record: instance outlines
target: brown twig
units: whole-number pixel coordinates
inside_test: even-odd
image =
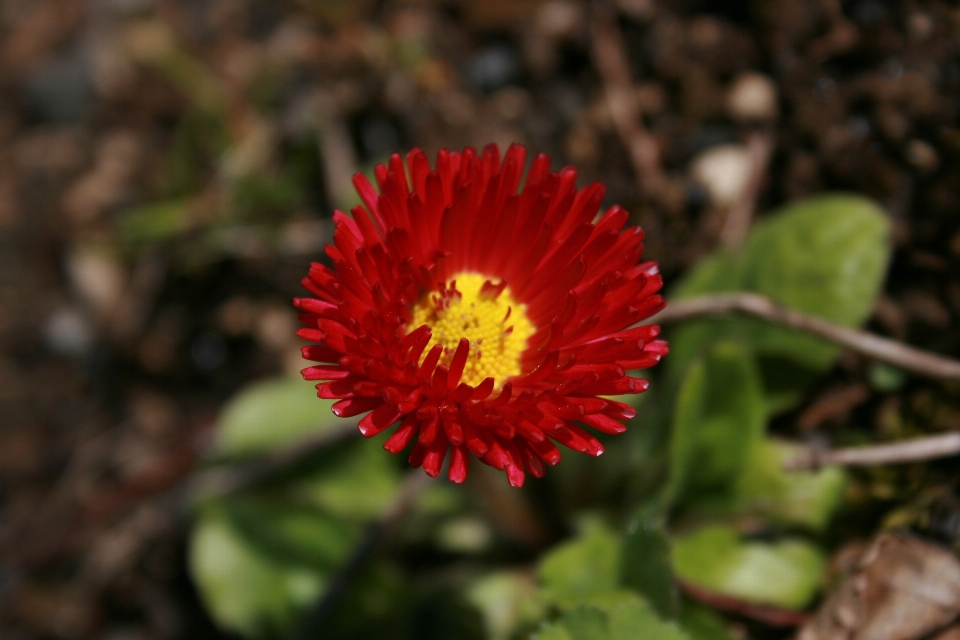
[[[736,597],[711,591],[682,579],[676,580],[683,592],[692,599],[719,610],[762,622],[770,626],[779,627],[795,627],[806,623],[810,618],[810,614],[767,605],[748,602]]]
[[[701,317],[736,312],[754,316],[783,326],[813,334],[865,356],[888,363],[902,369],[931,378],[960,382],[960,361],[921,350],[897,341],[866,332],[838,325],[824,319],[782,307],[762,295],[751,293],[705,295],[672,301],[669,306],[651,319],[654,324],[666,324]]]
[[[616,130],[629,155],[641,191],[655,200],[664,193],[666,178],[661,166],[659,147],[655,139],[644,126],[620,32],[612,12],[598,7],[590,26],[591,44],[594,61],[602,79],[606,102]]]
[[[726,214],[725,222],[720,234],[720,242],[727,250],[735,250],[741,245],[748,232],[762,187],[766,178],[768,166],[775,146],[772,132],[757,132],[749,133],[746,143],[749,161],[749,174],[746,184],[737,199],[730,207]]]
[[[863,466],[917,462],[960,455],[960,432],[952,432],[891,443],[822,451],[814,448],[809,448],[784,464],[785,468],[793,470],[811,469],[829,465],[854,466]]]

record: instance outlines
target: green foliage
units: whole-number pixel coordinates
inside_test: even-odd
[[[537,623],[545,614],[545,601],[540,596],[535,582],[529,573],[517,571],[498,571],[480,577],[471,582],[466,591],[466,599],[482,613],[484,625],[490,640],[505,640],[511,637],[515,629]]]
[[[347,557],[363,530],[359,523],[344,520],[310,506],[287,502],[277,502],[276,496],[246,496],[226,501],[225,510],[236,529],[261,550],[277,561],[293,566],[303,566],[329,572]]]
[[[842,502],[847,476],[838,468],[786,472],[784,462],[796,453],[796,446],[767,436],[769,415],[794,404],[810,381],[833,363],[837,349],[814,338],[741,317],[687,322],[672,333],[666,384],[657,385],[656,393],[625,399],[641,409],[625,435],[603,439],[610,451],[602,459],[568,456],[544,484],[532,482],[524,491],[530,500],[555,499],[557,517],[582,523],[576,536],[541,552],[535,568],[502,565],[504,530],[478,512],[468,490],[434,482],[421,493],[391,539],[394,547],[432,560],[449,555],[468,559],[457,572],[425,570],[421,583],[411,583],[401,564],[379,556],[359,572],[330,623],[330,637],[398,639],[465,638],[564,640],[666,639],[731,640],[723,617],[704,607],[680,602],[676,579],[746,601],[797,610],[809,605],[821,586],[825,554],[807,536],[822,534]],[[379,450],[386,433],[374,440],[339,444],[275,483],[202,506],[191,539],[190,565],[205,603],[218,624],[251,638],[286,633],[309,603],[319,597],[328,578],[347,560],[370,526],[397,498],[401,477],[397,461]],[[737,255],[717,251],[694,268],[675,293],[680,296],[722,291],[756,291],[791,307],[853,327],[863,321],[872,306],[889,253],[887,221],[873,204],[851,196],[828,196],[790,206],[758,223]],[[330,402],[316,399],[311,383],[284,377],[251,385],[225,405],[218,424],[217,449],[225,458],[256,454],[343,423],[330,412]],[[281,210],[297,190],[279,182],[247,176],[230,187],[256,205],[249,216]],[[130,237],[154,239],[178,232],[183,201],[172,201],[129,217]],[[892,390],[903,383],[902,373],[874,366],[869,375],[874,388]],[[610,523],[628,513],[633,513],[622,533],[602,524],[598,512]],[[764,541],[746,539],[742,531],[763,532]]]
[[[680,618],[680,623],[683,629],[692,640],[734,640],[734,636],[727,629],[723,619],[711,610],[692,602],[686,602],[683,607]]]
[[[593,603],[572,608],[555,621],[546,625],[534,636],[534,640],[685,640],[689,637],[675,624],[660,620],[653,609],[641,599],[636,596],[612,596],[606,600],[595,600]]]
[[[826,561],[822,553],[810,543],[797,539],[787,539],[773,543],[742,541],[734,528],[721,525],[711,525],[688,535],[674,538],[672,555],[675,569],[680,577],[712,591],[732,595],[748,601],[774,605],[792,609],[800,609],[809,604],[819,589]]]
[[[284,175],[275,176],[254,174],[237,177],[232,186],[232,211],[235,218],[242,220],[261,220],[270,221],[276,218],[277,214],[287,212],[298,202],[300,195],[300,188],[290,176]]]
[[[767,441],[755,448],[737,481],[737,511],[765,517],[778,524],[801,527],[814,532],[822,531],[827,525],[830,517],[840,505],[846,484],[846,475],[840,467],[827,467],[811,471],[785,471],[784,466],[786,461],[797,455],[798,447],[784,442]]]
[[[202,505],[191,539],[190,567],[205,602],[219,625],[251,637],[286,630],[302,610],[320,595],[325,579],[349,557],[371,523],[396,499],[401,474],[390,457],[383,455],[378,441],[363,440],[345,444],[279,485],[266,487]],[[295,378],[280,378],[256,383],[241,391],[225,406],[218,424],[217,449],[226,456],[238,456],[266,451],[337,424],[326,401],[317,401],[311,384]]]
[[[302,568],[293,568],[277,562],[251,544],[236,528],[220,509],[207,509],[195,525],[190,538],[189,564],[204,603],[216,622],[223,627],[248,636],[260,635],[285,628],[291,623],[299,609],[305,606],[321,592],[324,582],[323,574]]]
[[[670,545],[661,525],[654,518],[643,518],[624,534],[622,545],[622,560],[620,568],[621,584],[641,594],[654,608],[660,616],[670,619],[676,618],[680,610],[679,595],[675,584],[670,553]]]
[[[885,215],[871,201],[852,195],[827,195],[792,204],[756,223],[739,254],[733,255],[719,251],[697,264],[673,292],[674,299],[700,294],[743,291],[761,293],[788,307],[810,313],[847,326],[857,326],[867,318],[882,282],[890,252],[889,224]],[[735,340],[759,356],[770,409],[777,412],[794,405],[813,376],[831,366],[839,351],[820,339],[747,317],[694,320],[669,333],[671,354],[666,363],[669,378],[676,384],[694,359],[720,340]]]
[[[702,361],[692,366],[678,394],[670,450],[671,474],[667,492],[669,498],[676,500],[686,495],[696,495],[701,502],[715,496],[727,496],[749,457],[762,440],[765,423],[764,410],[759,378],[749,354],[735,343],[725,343],[718,346]]]
[[[315,383],[304,381],[298,376],[272,379],[252,384],[233,397],[223,408],[217,426],[216,446],[218,451],[226,455],[246,455],[267,450],[302,436],[327,429],[340,424],[340,420],[331,412],[332,401],[318,399],[312,389]]]
[[[579,538],[559,545],[546,554],[540,561],[537,574],[549,599],[562,605],[568,606],[591,594],[614,590],[618,588],[621,551],[619,537],[601,525],[593,525]]]
[[[868,380],[871,386],[875,389],[882,392],[890,392],[895,391],[902,387],[906,379],[905,373],[901,370],[884,363],[877,362],[871,364],[868,370]]]

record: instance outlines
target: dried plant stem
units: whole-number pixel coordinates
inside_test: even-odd
[[[809,315],[779,306],[767,297],[752,293],[734,293],[705,295],[674,301],[663,311],[651,318],[652,323],[667,324],[700,317],[736,312],[754,316],[781,325],[816,335],[860,354],[926,377],[951,381],[960,381],[960,361],[917,349],[901,342],[859,330],[841,326],[815,316]]]
[[[659,146],[644,125],[632,82],[630,70],[621,35],[612,11],[605,11],[603,7],[598,6],[590,26],[591,44],[594,61],[603,82],[605,97],[612,121],[622,142],[626,148],[641,191],[653,200],[663,195],[666,184],[666,177],[661,166]]]
[[[829,465],[852,466],[863,466],[917,462],[960,455],[960,432],[952,432],[902,441],[894,443],[837,449],[824,451],[813,448],[807,449],[786,463],[785,467],[792,470],[809,469]]]

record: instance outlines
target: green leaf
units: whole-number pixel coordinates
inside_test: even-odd
[[[678,395],[670,446],[671,473],[667,491],[668,501],[695,493],[700,498],[727,494],[742,472],[743,467],[753,451],[762,441],[765,424],[765,415],[758,374],[748,353],[734,343],[719,344],[703,361],[691,367]]]
[[[891,392],[900,389],[906,381],[906,374],[901,370],[881,362],[875,362],[870,365],[867,376],[871,386],[875,389],[882,392]]]
[[[569,636],[575,640],[603,640],[611,637],[608,614],[595,607],[579,606],[567,612],[562,618],[563,624]]]
[[[670,554],[670,545],[659,523],[651,518],[644,518],[623,537],[621,572],[621,586],[635,590],[642,595],[655,609],[660,616],[672,619],[679,614],[679,596],[674,579]]]
[[[757,224],[752,230],[744,248],[743,285],[748,290],[766,294],[788,307],[805,311],[847,326],[859,325],[868,317],[883,280],[890,252],[890,231],[887,216],[871,201],[854,195],[828,195],[792,204]]]
[[[284,630],[290,625],[297,613],[319,596],[324,585],[324,574],[301,568],[289,568],[274,562],[249,543],[234,527],[220,509],[210,508],[203,510],[191,534],[189,544],[189,567],[204,603],[214,620],[222,627],[250,637]]]
[[[827,525],[831,516],[842,503],[847,477],[842,469],[834,466],[810,471],[785,471],[784,466],[785,462],[798,454],[798,447],[781,441],[767,441],[753,451],[738,482],[737,490],[738,511],[765,516],[780,524],[803,527],[816,532],[822,531]]]
[[[359,442],[297,486],[296,492],[308,502],[340,517],[363,520],[371,520],[381,516],[388,506],[395,501],[401,482],[401,473],[390,456],[382,450],[382,439],[365,440]]]
[[[693,640],[735,640],[734,636],[729,632],[723,619],[712,610],[692,602],[686,602],[679,620],[680,626],[689,636]]]
[[[712,525],[685,536],[678,537],[673,541],[672,554],[675,571],[683,579],[712,591],[733,596],[747,601],[773,605],[791,609],[801,609],[810,603],[820,587],[826,561],[821,551],[809,543],[796,539],[788,539],[773,543],[742,542],[734,529],[720,525]]]
[[[748,291],[764,294],[785,306],[810,313],[846,326],[857,326],[867,318],[881,286],[890,254],[889,223],[884,213],[871,201],[853,195],[827,195],[789,205],[756,223],[739,254],[732,256],[719,251],[701,261],[672,292],[674,299],[709,293]],[[667,362],[668,376],[674,385],[698,355],[720,340],[732,339],[752,349],[760,358],[771,411],[780,411],[794,404],[816,373],[832,366],[839,349],[817,338],[751,318],[735,317],[691,321],[670,332],[671,355]],[[784,361],[791,363],[790,371],[783,365]]]
[[[467,587],[465,594],[467,601],[479,610],[483,617],[488,637],[492,640],[505,640],[511,637],[520,626],[538,621],[544,615],[544,603],[538,597],[536,584],[530,573],[515,571],[501,571],[482,576]]]
[[[225,511],[235,528],[258,547],[260,551],[276,562],[292,566],[308,567],[328,572],[345,560],[363,535],[364,527],[358,523],[340,519],[316,509],[277,501],[275,496],[246,496],[226,501]]]
[[[687,635],[674,624],[660,620],[652,608],[635,594],[627,594],[604,602],[595,597],[590,604],[578,606],[567,611],[557,620],[545,626],[534,636],[534,640],[688,640]]]
[[[652,608],[644,602],[635,601],[623,604],[608,612],[610,622],[611,640],[628,640],[639,639],[662,640],[688,640],[687,635],[677,626],[673,623],[660,620]]]
[[[164,240],[171,238],[187,230],[190,224],[190,218],[188,208],[190,202],[189,198],[175,198],[145,205],[127,212],[118,219],[118,226],[119,236],[123,241],[135,243]]]
[[[546,554],[539,563],[537,575],[548,597],[562,606],[569,606],[592,594],[615,590],[619,583],[620,541],[617,535],[602,526],[593,526],[578,538],[559,545]]]
[[[216,448],[225,455],[246,455],[271,449],[313,432],[325,430],[342,423],[331,411],[333,401],[318,399],[312,382],[304,381],[297,376],[270,379],[249,385],[236,394],[221,411],[217,427]]]

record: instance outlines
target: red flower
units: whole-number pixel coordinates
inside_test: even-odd
[[[527,470],[538,478],[561,458],[555,442],[584,453],[600,455],[604,448],[583,426],[608,434],[622,433],[635,412],[630,406],[603,396],[643,392],[649,383],[626,372],[655,365],[668,351],[656,325],[632,326],[665,307],[656,263],[641,263],[643,231],[637,227],[623,229],[629,214],[617,205],[596,218],[606,190],[598,183],[577,191],[573,167],[550,173],[548,156],[539,155],[533,162],[522,191],[517,194],[527,151],[513,144],[501,162],[498,147],[489,144],[480,156],[469,146],[461,153],[440,150],[432,172],[426,155],[417,148],[406,156],[406,171],[399,154],[375,169],[380,196],[361,173],[353,179],[364,205],[353,208],[351,217],[335,211],[334,244],[325,248],[333,268],[315,262],[303,284],[315,297],[294,300],[306,325],[297,335],[318,344],[303,348],[303,357],[320,364],[303,369],[304,378],[318,381],[318,396],[339,400],[332,409],[340,418],[367,414],[358,422],[361,433],[369,438],[400,422],[383,448],[396,454],[414,442],[409,462],[435,478],[450,451],[449,479],[458,483],[466,478],[470,454],[507,474],[510,484],[521,487]]]

